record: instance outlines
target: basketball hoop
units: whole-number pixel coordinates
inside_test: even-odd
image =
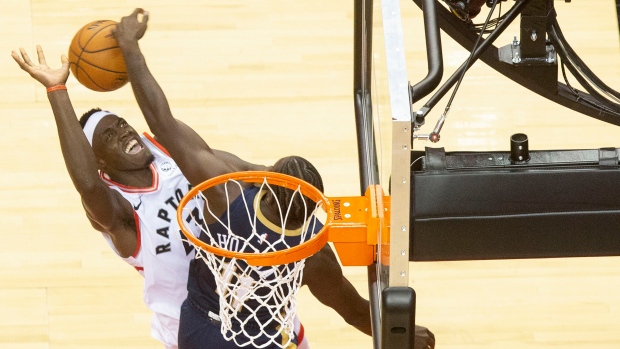
[[[333,207],[331,203],[318,189],[306,182],[295,177],[273,172],[261,171],[248,171],[231,173],[216,177],[206,181],[191,189],[180,202],[177,212],[177,218],[181,224],[181,228],[184,234],[190,242],[201,249],[224,257],[242,259],[255,266],[269,266],[286,264],[304,259],[319,251],[328,242],[327,229],[332,221]],[[267,191],[269,184],[283,187],[297,192],[297,195],[303,195],[315,202],[317,206],[311,215],[317,214],[321,208],[326,214],[326,219],[323,223],[323,228],[306,241],[296,246],[292,246],[285,250],[242,252],[238,252],[204,242],[193,235],[186,227],[187,223],[183,217],[183,210],[189,201],[199,196],[201,192],[220,184],[234,183],[240,187],[243,182],[261,184]],[[281,218],[285,219],[281,205],[279,205]],[[199,221],[198,217],[194,218]]]
[[[298,178],[274,172],[260,171],[230,173],[210,179],[192,188],[181,200],[177,212],[177,219],[183,234],[196,248],[196,258],[202,259],[212,272],[220,299],[219,319],[221,323],[221,332],[226,340],[234,340],[238,346],[250,345],[260,348],[275,344],[283,348],[290,344],[294,336],[294,322],[296,311],[296,296],[301,286],[305,259],[318,252],[331,239],[339,252],[338,244],[348,245],[348,256],[341,260],[345,266],[345,261],[353,261],[351,265],[370,265],[375,258],[376,232],[371,238],[370,227],[378,227],[378,216],[383,217],[383,212],[378,210],[374,197],[378,190],[371,190],[367,197],[327,198],[317,188]],[[204,193],[216,187],[222,189],[220,197],[225,203],[226,211],[219,216],[212,212],[207,198]],[[268,220],[261,210],[261,199],[270,193],[277,204],[279,220],[277,224]],[[289,189],[292,195],[289,203],[279,202],[274,190]],[[303,219],[298,215],[295,221],[290,218],[294,201],[303,203]],[[193,232],[198,225],[201,236],[195,236]],[[197,205],[187,205],[193,200],[198,200]],[[292,228],[290,222],[296,222]]]

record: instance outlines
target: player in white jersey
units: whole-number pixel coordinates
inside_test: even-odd
[[[175,163],[156,142],[143,138],[123,119],[112,113],[94,109],[82,118],[82,125],[78,121],[65,86],[69,73],[69,64],[65,55],[62,59],[63,64],[60,69],[51,69],[47,66],[42,49],[37,46],[39,65],[33,64],[24,50],[20,48],[21,54],[12,51],[13,57],[20,67],[47,88],[49,101],[56,121],[61,148],[67,169],[74,185],[80,195],[85,212],[93,227],[102,233],[117,253],[144,275],[144,299],[147,305],[154,313],[152,324],[152,335],[168,348],[177,348],[177,338],[180,304],[185,299],[188,264],[194,253],[181,240],[174,207],[188,189],[189,183],[180,173]],[[217,152],[224,158],[248,169],[262,169],[265,167],[246,163],[229,153]]]
[[[170,346],[176,345],[178,332],[179,306],[187,294],[186,289],[188,266],[194,255],[194,248],[181,238],[176,218],[176,210],[179,200],[190,190],[190,185],[176,164],[156,141],[146,133],[140,138],[153,155],[153,160],[150,165],[153,181],[150,187],[134,187],[115,182],[101,171],[101,178],[111,188],[118,192],[131,203],[136,215],[136,230],[141,245],[134,255],[123,259],[138,270],[144,277],[144,302],[154,313],[152,321],[152,336]],[[93,114],[94,118],[101,113],[110,112],[97,111]]]

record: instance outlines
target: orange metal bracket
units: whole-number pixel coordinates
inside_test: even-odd
[[[389,196],[384,196],[382,189],[379,185],[368,186],[365,196],[349,197],[329,197],[334,209],[332,223],[330,227],[328,240],[333,243],[341,262],[345,266],[368,266],[376,260],[376,247],[380,236],[383,242],[389,241],[389,213],[390,203]]]

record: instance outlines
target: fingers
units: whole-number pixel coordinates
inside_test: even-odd
[[[436,343],[434,334],[429,330],[427,330],[429,338],[427,342],[428,342],[428,344],[431,349],[435,347],[435,343]]]
[[[25,49],[21,48],[20,47],[20,52],[23,60],[26,65],[31,66],[33,65],[32,62],[29,57]]]
[[[66,84],[69,75],[70,65],[69,60],[66,54],[62,54],[61,56],[61,60],[62,66],[60,70],[62,73],[62,84]]]
[[[22,70],[23,70],[31,75],[33,74],[33,69],[34,69],[31,61],[28,55],[24,49],[20,47],[19,52],[19,53],[13,50],[11,54],[13,58]]]
[[[11,53],[12,58],[13,58],[20,67],[23,70],[27,70],[27,66],[23,59],[18,52],[17,52],[13,50]]]
[[[36,46],[36,47],[38,58],[39,64],[42,65],[47,65],[46,62],[46,60],[41,46],[39,45]]]
[[[148,11],[144,11],[143,14],[142,23],[146,25],[148,21],[149,17],[149,13]]]
[[[149,14],[149,12],[144,10],[143,8],[136,8],[132,14],[131,13],[130,17],[134,17],[137,21],[138,17],[138,15],[142,15],[142,23],[145,24],[148,22]]]
[[[28,55],[24,49],[20,47],[19,52],[20,50],[19,55],[16,51],[12,51],[12,55],[13,59],[17,62],[21,69],[32,75],[33,67],[32,63]]]
[[[141,8],[138,8],[133,12],[132,17],[133,17],[140,22],[145,25],[147,24],[149,17],[149,12]],[[139,20],[138,15],[142,15],[142,16],[141,20]]]
[[[19,53],[18,53],[14,50],[12,50],[11,53],[12,58],[17,62],[20,63],[18,62],[22,61],[21,57],[20,57]]]
[[[416,342],[415,347],[421,349],[434,349],[436,343],[435,336],[432,331],[425,327],[417,325],[415,325],[415,340]]]
[[[120,22],[127,22],[131,23],[133,21],[143,25],[145,28],[149,18],[149,12],[141,8],[136,8],[131,15],[123,17]],[[116,28],[115,27],[112,31],[112,35],[116,32]]]
[[[66,71],[67,77],[69,72],[70,64],[69,60],[66,54],[62,54],[61,57],[62,69]]]
[[[136,8],[132,14],[130,15],[133,17],[137,18],[138,16],[138,14],[143,14],[145,12],[144,9],[140,8]]]

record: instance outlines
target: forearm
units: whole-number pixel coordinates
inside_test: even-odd
[[[358,321],[355,323],[349,323],[350,325],[354,327],[361,332],[369,336],[372,336],[372,327],[370,322],[366,322]]]
[[[334,283],[330,283],[329,286],[313,287],[309,284],[310,290],[319,301],[335,310],[343,319],[348,324],[354,327],[360,331],[370,336],[372,335],[370,309],[370,305],[368,301],[359,295],[352,285],[343,277],[342,284]]]
[[[170,108],[165,95],[163,91],[148,68],[146,60],[139,47],[138,41],[132,40],[119,40],[119,44],[126,64],[128,77],[136,99],[150,129],[161,141],[165,142],[166,131],[175,126],[175,121],[171,113]]]
[[[370,305],[369,301],[360,296],[351,284],[345,279],[344,283],[348,283],[346,287],[352,289],[343,293],[343,301],[350,302],[349,306],[339,311],[339,313],[347,323],[362,332],[372,337],[372,330],[370,309]]]
[[[368,301],[366,301],[363,307],[364,311],[359,314],[351,325],[358,329],[360,331],[364,333],[369,336],[372,336],[372,329],[370,309],[370,305]]]
[[[225,151],[213,149],[213,152],[217,157],[231,166],[231,170],[236,171],[265,171],[268,169],[267,166],[256,164],[251,163],[246,161],[231,153]]]
[[[69,174],[76,189],[81,193],[87,192],[100,182],[96,161],[91,147],[86,138],[80,125],[66,90],[59,90],[48,93],[48,98],[51,105],[56,123],[62,153]]]
[[[343,274],[342,269],[331,247],[327,244],[317,253],[306,260],[306,266],[304,270],[304,282],[309,288],[311,293],[322,303],[335,310],[347,323],[368,335],[372,335],[370,311],[370,306],[369,301],[365,299],[359,294],[355,288]]]
[[[60,90],[47,93],[52,108],[57,126],[61,149],[68,172],[75,187],[81,197],[83,206],[94,228],[100,231],[109,233],[118,251],[124,256],[130,256],[135,249],[135,235],[133,221],[133,212],[131,204],[127,201],[119,202],[120,195],[111,189],[100,179],[97,160],[91,146],[86,137],[76,115],[66,90]]]

